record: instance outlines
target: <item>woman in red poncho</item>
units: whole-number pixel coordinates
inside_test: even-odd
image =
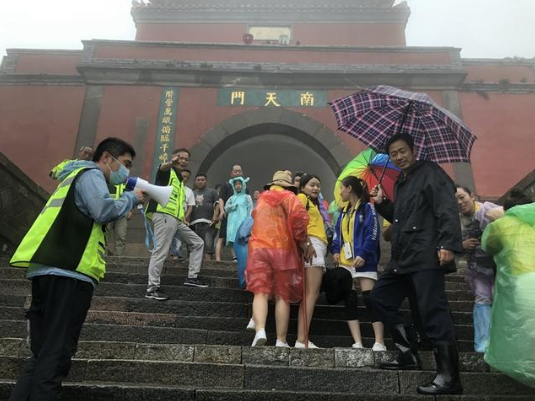
[[[247,285],[247,290],[255,294],[253,304],[253,316],[256,334],[252,346],[264,345],[267,340],[265,329],[268,310],[268,300],[275,298],[275,315],[277,331],[277,339],[276,346],[283,347],[288,347],[286,339],[290,313],[290,303],[297,303],[302,299],[303,283],[304,257],[300,254],[298,247],[302,249],[306,259],[310,259],[314,253],[314,249],[311,244],[306,241],[309,218],[306,210],[294,193],[298,190],[292,185],[291,175],[284,171],[277,171],[273,177],[273,181],[264,187],[269,190],[262,193],[252,214],[254,222],[248,248],[249,254],[245,273]]]

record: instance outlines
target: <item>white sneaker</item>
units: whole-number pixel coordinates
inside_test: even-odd
[[[305,343],[304,343],[297,341],[295,343],[295,348],[298,349],[305,349],[306,347]],[[308,343],[308,349],[319,349],[319,347],[314,344],[309,340]]]
[[[357,342],[353,344],[352,347],[352,348],[359,349],[364,349],[363,344],[361,342]]]
[[[255,325],[256,327],[255,321],[251,318],[246,328],[247,331],[255,331]]]
[[[267,340],[267,338],[266,333],[264,329],[260,329],[256,334],[252,344],[252,347],[258,346],[262,346],[266,344]]]
[[[387,351],[387,349],[385,345],[377,342],[373,344],[372,351],[378,352],[383,351]]]
[[[276,345],[274,346],[278,347],[289,348],[291,347],[285,342],[283,342],[278,339],[277,338]]]

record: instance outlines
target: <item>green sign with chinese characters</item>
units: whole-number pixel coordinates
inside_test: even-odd
[[[168,87],[162,89],[160,105],[160,110],[156,136],[153,164],[151,178],[155,179],[157,170],[160,164],[167,162],[171,159],[173,148],[176,125],[176,119],[179,88]]]
[[[327,107],[327,100],[326,91],[310,90],[297,90],[255,89],[238,89],[234,88],[230,89],[227,88],[218,90],[217,106],[242,106],[265,107]]]

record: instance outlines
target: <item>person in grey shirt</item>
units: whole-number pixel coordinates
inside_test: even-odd
[[[217,232],[215,227],[219,219],[219,194],[213,189],[207,187],[207,176],[201,173],[196,175],[194,195],[195,199],[195,205],[191,214],[191,221],[190,226],[197,235],[203,239],[204,243],[204,260],[212,260],[214,252],[215,239]]]

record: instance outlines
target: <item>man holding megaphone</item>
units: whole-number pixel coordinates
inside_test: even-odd
[[[78,160],[66,164],[56,171],[59,184],[15,252],[10,262],[11,266],[28,268],[26,277],[32,281],[32,301],[28,314],[31,355],[11,395],[10,400],[59,400],[62,380],[68,375],[81,331],[90,305],[94,290],[105,274],[106,266],[105,258],[106,225],[123,217],[137,205],[146,202],[143,193],[139,190],[123,193],[117,200],[110,196],[108,185],[120,185],[126,181],[136,153],[132,146],[119,138],[107,138],[98,145],[92,161]]]
[[[164,163],[160,165],[156,175],[155,185],[172,187],[172,191],[167,204],[163,205],[152,199],[147,208],[147,218],[151,219],[154,225],[155,245],[151,257],[148,270],[148,285],[145,297],[162,301],[170,298],[160,289],[160,279],[164,264],[169,252],[173,238],[176,234],[190,248],[188,277],[184,284],[199,287],[209,287],[198,276],[202,265],[204,241],[184,223],[184,207],[185,191],[180,172],[187,167],[191,153],[186,149],[182,148],[174,151],[170,162]]]

